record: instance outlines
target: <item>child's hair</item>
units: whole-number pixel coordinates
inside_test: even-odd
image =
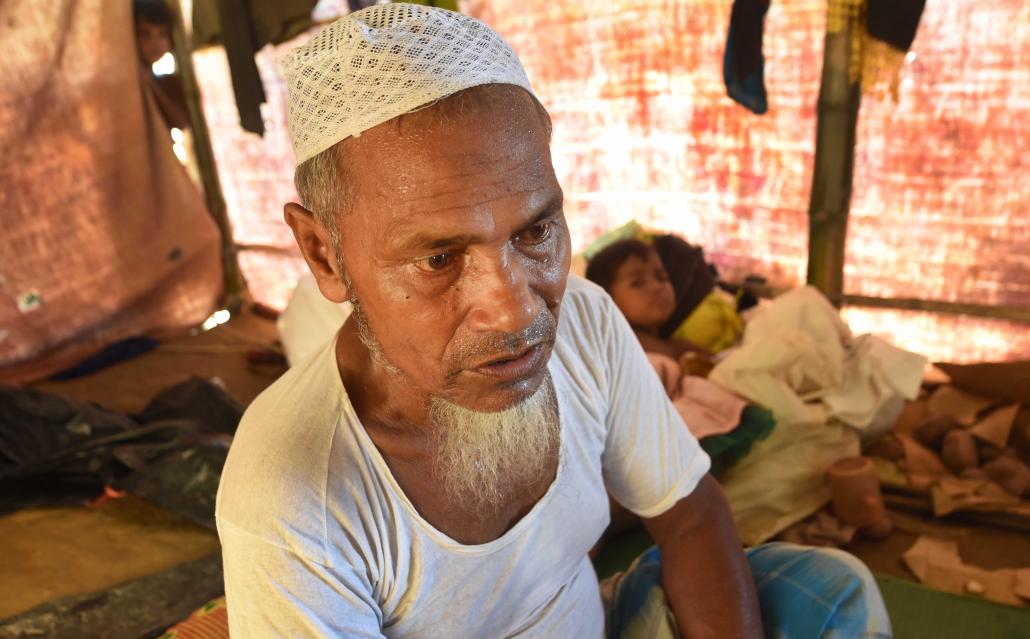
[[[134,0],[133,5],[135,18],[138,20],[144,20],[152,24],[162,26],[171,27],[173,20],[173,15],[165,0]]]
[[[637,257],[641,259],[646,259],[655,252],[653,248],[639,239],[632,238],[618,241],[608,246],[599,252],[589,261],[586,271],[586,278],[605,289],[609,290],[620,267],[631,257]]]

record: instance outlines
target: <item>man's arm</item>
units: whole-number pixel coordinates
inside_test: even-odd
[[[756,589],[722,490],[711,476],[705,476],[691,493],[662,514],[643,521],[648,531],[657,543],[661,554],[663,588],[684,639],[700,639],[761,638],[763,633]]]

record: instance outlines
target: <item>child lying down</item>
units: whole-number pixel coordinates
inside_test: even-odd
[[[608,292],[633,329],[673,403],[694,435],[699,439],[732,432],[740,424],[747,402],[701,376],[681,374],[683,369],[691,368],[689,362],[710,360],[710,353],[689,341],[659,336],[659,329],[667,322],[674,311],[675,293],[666,270],[655,249],[638,239],[628,239],[614,243],[597,254],[588,264],[586,276]]]
[[[660,337],[659,330],[669,319],[675,309],[675,293],[667,272],[657,253],[652,247],[637,239],[628,239],[613,243],[594,256],[587,266],[586,277],[606,290],[611,296],[633,329],[644,350],[650,353],[660,353],[678,360],[686,353],[695,353],[705,356],[711,355],[706,350],[686,340]]]

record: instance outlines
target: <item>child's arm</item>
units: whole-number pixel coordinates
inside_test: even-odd
[[[671,338],[667,339],[663,339],[654,335],[635,330],[635,333],[641,345],[646,352],[652,352],[666,355],[678,361],[683,354],[689,352],[694,352],[708,357],[712,354],[705,349],[694,344],[686,340]]]

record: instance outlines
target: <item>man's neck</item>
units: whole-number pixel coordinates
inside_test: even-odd
[[[556,475],[558,459],[558,443],[545,455],[548,461],[538,480],[512,493],[491,513],[459,503],[453,503],[441,489],[443,479],[437,476],[433,463],[437,450],[434,426],[428,415],[428,395],[419,395],[402,373],[388,370],[378,363],[361,341],[354,320],[348,320],[339,332],[336,347],[337,366],[351,403],[364,429],[386,463],[393,477],[407,498],[427,522],[459,543],[482,544],[498,538],[518,522],[544,494]]]
[[[431,433],[432,427],[428,414],[429,396],[425,393],[420,393],[415,385],[400,371],[386,367],[372,355],[360,338],[356,322],[352,315],[339,331],[336,346],[336,360],[340,375],[354,409],[366,430],[390,430],[396,434],[422,438]]]

